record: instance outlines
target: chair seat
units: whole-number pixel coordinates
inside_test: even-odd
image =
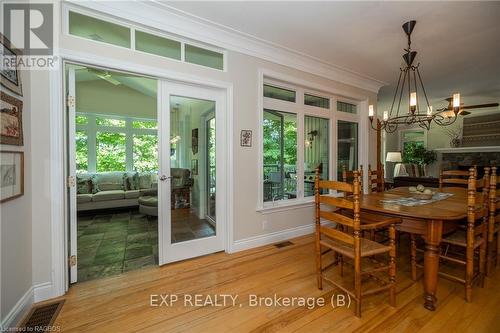
[[[457,231],[443,238],[442,242],[454,245],[465,247],[467,246],[466,239],[467,241],[466,231],[462,230],[457,230]],[[474,248],[476,248],[483,244],[484,240],[479,236],[476,236],[475,240],[474,241]]]
[[[354,246],[350,244],[337,240],[325,237],[321,241],[321,245],[331,248],[332,250],[341,254],[349,258],[354,258]],[[361,257],[366,257],[388,252],[390,251],[391,247],[369,240],[370,239],[361,238]]]

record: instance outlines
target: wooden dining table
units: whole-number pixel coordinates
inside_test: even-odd
[[[437,300],[436,295],[438,284],[439,254],[440,243],[443,235],[456,229],[459,221],[467,216],[467,192],[465,188],[444,188],[441,192],[454,194],[446,199],[417,206],[406,206],[393,203],[384,202],[383,200],[388,200],[411,196],[407,187],[399,187],[383,192],[379,192],[362,195],[360,202],[362,211],[374,212],[390,216],[401,217],[402,223],[397,226],[399,231],[420,235],[425,240],[424,259],[424,274],[423,278],[424,290],[424,307],[429,310],[434,311],[436,307]],[[432,190],[440,192],[437,188]]]

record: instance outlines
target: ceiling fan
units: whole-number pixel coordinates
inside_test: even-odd
[[[104,80],[114,85],[119,85],[122,83],[121,82],[115,79],[110,72],[102,70],[91,68],[87,68],[87,70],[91,73]]]
[[[474,109],[487,108],[494,107],[498,107],[500,103],[492,103],[473,105],[464,105],[464,103],[460,103],[458,114],[459,115],[465,116],[471,114],[471,112],[466,110]],[[437,110],[437,112],[447,111],[448,110],[450,116],[453,116],[454,109],[453,102],[453,97],[451,97],[444,99],[448,102],[448,106]]]

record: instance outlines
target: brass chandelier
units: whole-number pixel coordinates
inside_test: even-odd
[[[434,112],[429,102],[419,69],[420,63],[413,65],[418,52],[411,50],[411,34],[416,24],[415,20],[404,23],[402,27],[406,34],[408,39],[408,46],[404,51],[403,58],[406,65],[404,68],[400,68],[400,72],[390,111],[384,111],[382,120],[377,119],[374,115],[373,105],[369,105],[369,118],[373,129],[382,129],[389,133],[395,132],[399,125],[413,125],[418,124],[419,127],[429,130],[432,123],[442,126],[447,126],[454,123],[460,110],[460,94],[457,93],[453,94],[452,109],[442,109]],[[406,98],[408,102],[408,110],[400,110],[403,98]],[[374,125],[374,117],[376,120]]]

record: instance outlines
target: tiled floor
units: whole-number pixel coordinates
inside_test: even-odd
[[[126,210],[111,213],[107,212],[90,215],[82,215],[78,217],[78,282],[114,275],[152,265],[158,265],[158,222],[156,217],[143,215],[136,210]],[[205,220],[200,220],[187,209],[177,209],[172,211],[172,234],[173,242],[179,242],[197,238],[215,235],[215,229]]]

